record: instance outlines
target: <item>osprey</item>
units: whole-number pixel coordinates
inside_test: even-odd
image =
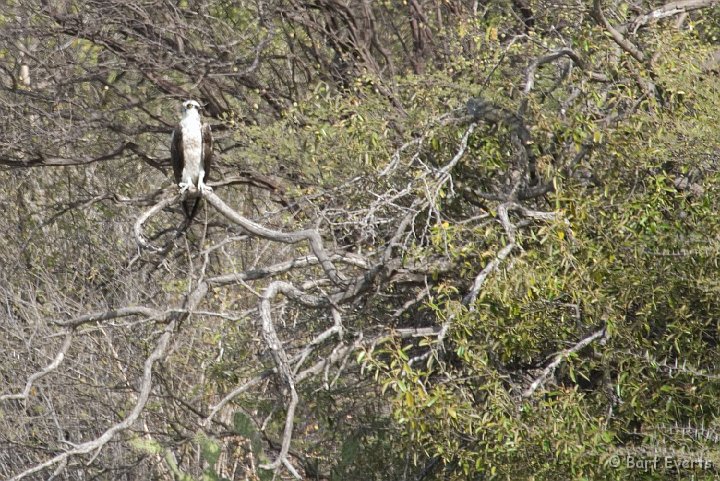
[[[212,158],[212,138],[209,124],[202,122],[200,114],[200,104],[193,100],[188,100],[182,103],[183,111],[182,119],[172,134],[170,151],[175,180],[179,187],[181,193],[198,190],[201,194],[212,190],[205,182],[207,181]],[[183,209],[188,219],[192,219],[199,204],[199,200],[183,200]]]

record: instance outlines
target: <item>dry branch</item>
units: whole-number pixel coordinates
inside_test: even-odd
[[[58,368],[58,367],[64,359],[73,339],[73,331],[69,330],[66,335],[63,344],[53,360],[53,361],[40,371],[33,374],[29,377],[22,392],[16,394],[0,395],[0,401],[11,400],[18,400],[27,399],[33,385],[36,381]]]
[[[221,286],[247,281],[257,280],[270,277],[296,269],[318,264],[320,260],[315,256],[304,256],[269,266],[237,273],[225,274],[206,279],[209,284]],[[367,260],[356,254],[348,253],[330,254],[328,259],[332,262],[340,262],[365,269],[369,267]]]
[[[280,451],[275,461],[261,466],[265,469],[274,470],[285,462],[290,446],[293,431],[295,410],[299,399],[296,391],[294,376],[290,368],[287,356],[282,344],[277,335],[271,315],[271,301],[280,291],[286,294],[291,293],[298,299],[304,295],[291,285],[280,281],[275,281],[270,284],[264,292],[260,301],[259,309],[262,322],[262,336],[270,349],[278,371],[285,382],[289,391],[289,398],[283,435]]]
[[[604,327],[589,336],[581,340],[573,346],[558,353],[550,363],[522,394],[523,397],[529,397],[541,386],[545,383],[549,376],[551,376],[562,361],[566,359],[571,355],[579,351],[597,339],[605,336],[606,331]]]
[[[63,452],[16,475],[8,481],[18,481],[60,463],[66,463],[70,457],[89,453],[93,451],[102,449],[117,433],[130,428],[140,415],[144,409],[153,386],[152,379],[153,365],[163,358],[166,352],[168,345],[176,326],[176,322],[174,321],[167,325],[157,342],[153,351],[145,361],[137,401],[129,415],[120,422],[110,427],[99,436],[89,441],[77,445],[72,449]]]
[[[670,17],[675,15],[684,14],[696,10],[707,8],[715,5],[720,4],[720,0],[679,0],[668,3],[645,14],[638,16],[631,22],[629,30],[634,33],[640,28],[651,21]]]
[[[21,168],[51,166],[55,167],[62,166],[68,166],[85,165],[109,160],[120,156],[127,150],[136,147],[134,143],[130,142],[122,142],[108,152],[95,156],[83,156],[75,158],[68,158],[41,154],[34,158],[4,158],[0,157],[0,165],[12,167],[23,167]]]
[[[470,291],[464,296],[462,301],[468,308],[471,312],[475,309],[474,304],[479,293],[488,276],[498,268],[500,264],[512,251],[517,246],[512,242],[501,249],[493,260],[486,265],[475,278]]]
[[[71,319],[63,321],[53,321],[56,325],[75,328],[85,324],[109,320],[117,318],[137,315],[149,318],[159,318],[161,313],[153,309],[141,306],[133,306],[131,307],[126,307],[113,310],[99,312],[87,314]]]
[[[576,52],[569,48],[562,48],[538,58],[530,64],[530,66],[526,69],[524,93],[527,94],[533,89],[535,80],[535,73],[538,67],[544,64],[552,62],[564,56],[573,61],[573,63],[589,74],[593,80],[602,81],[609,81],[606,75],[594,72],[588,70],[586,63]]]
[[[177,195],[176,196],[165,198],[157,203],[145,212],[136,220],[134,227],[134,232],[136,241],[141,248],[159,252],[163,250],[153,245],[148,241],[143,232],[143,225],[148,219],[170,205],[177,203],[181,196]]]
[[[213,192],[203,194],[207,201],[228,219],[240,226],[250,234],[268,240],[289,244],[294,244],[300,242],[307,241],[313,253],[319,261],[321,266],[331,280],[337,284],[342,284],[346,281],[343,275],[335,267],[323,245],[322,239],[318,231],[313,229],[307,229],[288,233],[276,231],[263,226],[247,219],[232,209],[226,204]]]
[[[593,0],[593,5],[592,14],[596,21],[608,31],[611,37],[621,48],[627,52],[640,63],[645,63],[646,59],[645,54],[608,21],[602,10],[602,0]]]

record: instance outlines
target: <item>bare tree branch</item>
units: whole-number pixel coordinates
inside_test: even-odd
[[[154,350],[145,361],[143,373],[140,383],[139,394],[132,410],[125,419],[109,428],[96,438],[78,445],[24,471],[12,477],[9,481],[18,481],[48,468],[59,463],[65,463],[70,457],[83,454],[102,449],[117,433],[127,429],[136,421],[144,409],[152,389],[152,374],[154,364],[165,356],[168,345],[176,326],[176,322],[172,321],[166,327],[156,343]]]
[[[475,310],[474,303],[487,277],[498,268],[500,264],[512,251],[517,246],[511,242],[501,249],[493,260],[486,265],[475,278],[470,291],[464,296],[462,301],[464,305],[468,306],[469,310],[471,311]]]
[[[37,380],[56,370],[64,359],[73,339],[73,331],[69,330],[66,334],[64,342],[52,362],[40,371],[33,374],[29,377],[23,390],[21,393],[4,395],[0,396],[0,401],[11,400],[16,400],[27,399],[33,385]]]
[[[318,231],[311,229],[307,229],[289,233],[274,231],[249,220],[239,214],[228,206],[213,192],[209,192],[204,195],[208,202],[227,218],[240,226],[251,234],[266,239],[289,244],[293,244],[304,241],[308,242],[313,252],[319,261],[321,266],[331,280],[339,285],[345,282],[344,276],[336,269],[323,245],[322,239]]]
[[[605,336],[606,330],[604,327],[589,336],[581,340],[570,348],[564,350],[556,355],[551,363],[550,362],[542,372],[530,385],[522,394],[522,397],[529,397],[541,386],[545,383],[548,377],[552,375],[561,362],[566,359],[571,355],[579,351],[597,339]]]
[[[287,385],[290,399],[287,405],[286,418],[281,447],[279,454],[273,462],[263,465],[263,469],[277,469],[285,460],[290,447],[293,431],[295,411],[299,399],[295,387],[295,379],[288,362],[287,355],[277,335],[271,316],[271,300],[280,292],[287,293],[291,292],[298,297],[303,294],[286,282],[274,281],[267,287],[260,300],[259,309],[262,322],[262,332],[264,340],[270,349],[277,368],[281,376]]]
[[[223,285],[234,284],[243,281],[248,281],[261,279],[274,276],[282,273],[312,265],[316,265],[320,262],[316,256],[304,256],[270,266],[242,272],[222,275],[213,277],[206,280],[209,284],[218,285]],[[356,254],[349,253],[329,254],[329,260],[333,262],[340,262],[357,267],[368,269],[368,262],[363,257]]]
[[[86,314],[69,320],[61,321],[52,321],[57,325],[65,327],[69,327],[76,328],[84,324],[93,323],[117,318],[137,315],[144,316],[148,318],[159,318],[161,313],[153,309],[141,306],[134,306],[132,307],[125,307],[114,310]]]
[[[569,48],[562,48],[538,58],[530,64],[530,66],[526,69],[524,93],[528,95],[533,88],[535,80],[535,73],[538,67],[544,64],[552,62],[564,56],[570,59],[579,67],[584,71],[588,70],[586,63],[576,52]],[[589,75],[595,80],[602,81],[609,81],[606,75],[590,71],[589,70]]]
[[[151,217],[165,208],[173,204],[178,202],[181,196],[177,195],[176,196],[163,199],[157,203],[145,212],[136,220],[134,227],[134,232],[136,241],[141,248],[157,252],[161,252],[163,249],[156,247],[149,242],[143,232],[143,224]]]
[[[629,30],[633,33],[636,33],[638,29],[645,25],[650,21],[657,20],[706,8],[720,4],[720,0],[679,0],[668,3],[645,14],[637,16],[630,24]]]
[[[602,10],[602,0],[593,0],[593,5],[592,14],[596,21],[601,25],[610,33],[611,37],[621,48],[627,52],[640,63],[645,63],[646,58],[645,54],[622,34],[619,30],[612,26],[605,16]]]
[[[109,160],[119,156],[129,149],[136,147],[132,142],[123,142],[108,152],[97,156],[86,156],[75,158],[66,158],[54,156],[46,156],[41,154],[36,157],[27,159],[21,158],[10,159],[0,157],[0,165],[5,165],[11,167],[19,167],[23,168],[32,167],[55,166],[64,166],[85,165]]]

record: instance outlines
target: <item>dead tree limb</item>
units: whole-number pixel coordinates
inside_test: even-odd
[[[541,386],[545,383],[549,376],[551,376],[562,361],[566,359],[571,355],[579,351],[597,339],[605,336],[606,330],[604,327],[589,336],[581,340],[573,346],[558,353],[542,372],[530,385],[522,394],[522,397],[529,397]]]
[[[136,221],[134,227],[134,232],[136,241],[141,248],[157,252],[163,251],[162,249],[155,246],[148,241],[143,232],[143,225],[148,219],[165,208],[179,201],[180,195],[166,198],[157,203],[141,215]]]
[[[646,61],[646,57],[644,53],[607,20],[602,10],[602,0],[593,0],[592,16],[598,23],[606,29],[615,43],[628,53],[639,62],[644,64]]]
[[[553,62],[562,57],[567,57],[582,70],[587,72],[593,80],[602,81],[608,81],[608,76],[589,70],[586,63],[576,52],[569,48],[562,48],[538,58],[530,64],[525,73],[526,80],[525,81],[524,93],[527,94],[533,89],[535,80],[535,74],[538,67],[544,64]]]
[[[630,24],[629,31],[633,33],[648,23],[654,20],[658,20],[681,14],[685,14],[692,11],[707,8],[715,5],[720,4],[720,0],[680,0],[670,2],[645,14],[637,16]]]
[[[133,316],[137,315],[144,316],[148,318],[158,318],[162,313],[153,309],[141,306],[133,306],[131,307],[125,307],[113,310],[98,312],[87,314],[71,319],[63,321],[54,321],[54,324],[65,327],[77,328],[82,325],[97,322],[123,317]]]
[[[60,349],[54,358],[53,361],[41,370],[29,376],[25,386],[21,393],[13,394],[9,394],[0,396],[0,401],[11,400],[23,400],[27,398],[35,382],[41,378],[47,375],[51,372],[57,369],[64,359],[73,339],[73,331],[69,330],[66,334],[65,339]]]
[[[298,296],[303,295],[288,283],[277,281],[271,283],[266,289],[261,298],[259,308],[262,324],[262,335],[270,350],[278,371],[286,384],[289,392],[289,398],[280,452],[274,461],[261,466],[263,469],[274,470],[285,462],[292,438],[295,412],[299,399],[295,386],[294,376],[290,368],[287,356],[282,344],[277,335],[271,315],[271,300],[280,292],[291,292]]]
[[[511,242],[501,249],[493,260],[488,263],[478,274],[475,278],[470,291],[464,296],[462,301],[464,305],[466,305],[470,311],[474,311],[474,303],[482,287],[489,275],[495,271],[516,246],[515,244]]]
[[[91,440],[78,445],[28,469],[12,477],[9,481],[18,481],[55,465],[65,463],[71,457],[89,453],[93,451],[102,449],[116,434],[129,428],[135,423],[144,409],[152,389],[153,368],[156,362],[164,358],[169,343],[177,323],[173,321],[167,325],[156,343],[153,351],[145,361],[137,400],[131,412],[120,422],[110,427],[99,436]]]
[[[344,284],[346,280],[340,271],[337,270],[324,247],[322,239],[318,231],[313,229],[307,229],[288,233],[272,230],[254,222],[242,216],[226,204],[213,192],[203,194],[207,201],[223,215],[236,224],[240,226],[250,234],[269,240],[289,244],[293,244],[304,241],[308,242],[312,251],[319,261],[321,266],[329,278],[336,284]]]

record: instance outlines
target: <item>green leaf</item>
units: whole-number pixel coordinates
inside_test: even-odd
[[[204,460],[213,468],[218,459],[220,454],[220,447],[219,443],[215,440],[207,436],[203,433],[198,433],[196,437],[198,443],[200,447],[201,453]]]
[[[137,437],[130,440],[130,445],[135,449],[151,455],[157,455],[163,452],[163,448],[156,440]]]
[[[255,424],[246,414],[241,411],[235,411],[233,418],[233,430],[238,434],[246,438],[250,441],[251,449],[254,455],[259,456],[262,454],[262,443],[260,434],[257,429]]]

